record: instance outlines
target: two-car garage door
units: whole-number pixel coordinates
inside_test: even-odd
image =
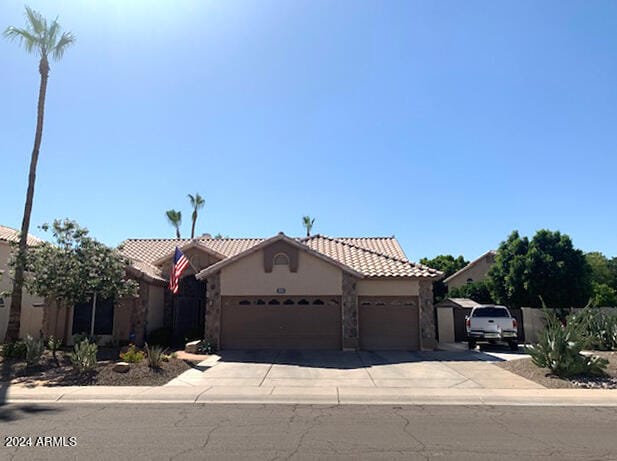
[[[221,333],[221,349],[321,349],[340,350],[342,346],[342,317],[340,297],[334,296],[324,297],[222,297]],[[418,321],[418,303],[415,297],[358,297],[359,319],[359,332],[360,348],[364,350],[417,350],[419,334]]]
[[[340,297],[223,297],[222,302],[221,333],[221,349],[341,349],[341,312]]]

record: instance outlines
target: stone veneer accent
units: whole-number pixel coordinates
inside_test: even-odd
[[[218,348],[220,347],[221,310],[220,271],[207,277],[206,281],[207,283],[205,317],[205,338],[208,340]]]
[[[435,332],[435,322],[433,300],[433,284],[432,280],[428,279],[419,281],[420,336],[420,350],[431,350],[436,347]]]
[[[356,350],[359,348],[358,325],[358,306],[357,283],[358,279],[343,271],[342,284],[342,316],[343,338],[343,349],[352,349]]]
[[[135,333],[135,342],[138,344],[143,344],[145,340],[146,326],[146,312],[149,300],[149,288],[147,283],[143,281],[139,281],[139,297],[133,300],[131,308],[131,325],[130,332]]]

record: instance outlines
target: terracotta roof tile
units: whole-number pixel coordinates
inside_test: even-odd
[[[0,225],[0,241],[15,242],[19,242],[19,231],[15,229],[5,226]],[[42,240],[30,234],[29,233],[27,241],[28,245],[35,245],[39,244],[43,242]]]
[[[306,238],[295,239],[300,243],[368,277],[424,277],[435,278],[440,277],[442,273],[433,269],[409,261],[402,249],[394,237],[349,238],[351,237],[337,238],[316,235]],[[144,271],[148,270],[148,275],[153,276],[153,269],[158,270],[153,263],[171,253],[176,246],[181,247],[190,243],[191,239],[130,239],[123,242],[122,253],[136,263],[141,262],[150,266],[143,266]],[[261,238],[217,239],[205,238],[198,238],[199,243],[227,257],[232,257],[249,249],[265,240]]]

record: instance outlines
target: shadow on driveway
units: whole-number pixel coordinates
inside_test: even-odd
[[[220,359],[218,363],[244,363],[273,364],[332,369],[356,369],[371,366],[424,362],[500,362],[506,360],[498,357],[475,351],[428,351],[424,352],[416,351],[360,351],[356,352],[309,350],[231,350],[219,352]]]

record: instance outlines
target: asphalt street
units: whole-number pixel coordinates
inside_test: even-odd
[[[260,460],[293,459],[352,459],[459,460],[498,459],[617,460],[617,407],[449,406],[377,406],[349,405],[343,406],[291,405],[141,404],[64,404],[39,405],[12,404],[0,406],[0,431],[4,445],[8,439],[25,444],[46,441],[37,437],[66,437],[54,439],[57,444],[71,445],[69,437],[74,437],[74,446],[43,447],[39,446],[5,447],[0,448],[0,458],[13,460],[52,459],[133,459],[142,460],[241,459]]]

